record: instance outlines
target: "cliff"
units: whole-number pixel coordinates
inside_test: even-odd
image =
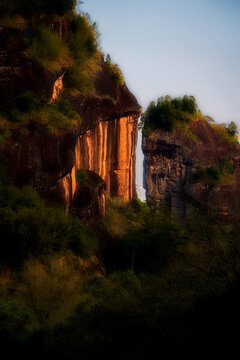
[[[25,125],[16,123],[10,125],[10,136],[5,142],[4,146],[7,163],[7,172],[13,183],[19,186],[30,185],[37,189],[49,202],[60,204],[68,208],[74,204],[74,208],[80,207],[85,204],[84,212],[90,214],[99,211],[104,214],[105,189],[110,196],[120,196],[127,200],[135,196],[135,152],[137,137],[137,124],[141,109],[135,98],[130,92],[125,84],[121,86],[117,85],[102,57],[99,68],[94,77],[94,92],[88,95],[79,94],[71,96],[71,103],[75,111],[79,112],[82,121],[76,130],[57,128],[50,132],[47,126],[36,121],[31,121]],[[0,64],[0,82],[1,108],[4,112],[11,107],[16,97],[28,90],[34,91],[40,97],[56,100],[63,89],[64,71],[57,74],[44,69],[32,61],[26,58],[24,50],[24,43],[21,32],[1,27],[0,32],[1,45]],[[87,184],[76,183],[75,173],[81,169],[87,172]]]
[[[145,159],[145,175],[144,173],[145,185],[148,199],[152,199],[170,206],[171,210],[177,217],[182,218],[186,217],[192,211],[194,207],[200,207],[206,210],[211,209],[226,215],[230,212],[235,201],[240,181],[240,148],[238,144],[222,138],[210,124],[206,121],[200,119],[191,122],[187,132],[180,128],[169,132],[158,130],[154,131],[149,137],[143,139],[143,148]],[[203,172],[207,169],[216,169],[223,160],[227,159],[228,163],[233,166],[232,174],[226,174],[221,176],[218,180],[202,178],[198,178],[199,171]]]

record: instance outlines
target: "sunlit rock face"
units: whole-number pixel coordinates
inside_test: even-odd
[[[145,158],[144,167],[144,184],[147,194],[147,199],[153,199],[171,208],[173,214],[180,218],[184,218],[192,213],[194,207],[209,208],[223,214],[229,214],[230,210],[235,201],[240,182],[240,147],[232,142],[221,139],[220,137],[207,122],[199,121],[194,121],[191,125],[190,131],[195,135],[195,141],[180,129],[173,130],[171,133],[158,130],[143,140],[143,149]],[[220,159],[227,158],[233,163],[234,169],[234,175],[229,183],[210,185],[203,182],[192,183],[190,180],[198,165],[204,168],[218,165]]]
[[[51,98],[51,102],[53,102],[58,99],[61,94],[63,90],[63,81],[64,73],[58,77],[54,82],[52,95]]]
[[[77,138],[76,151],[76,167],[79,169],[86,169],[96,172],[100,177],[106,181],[107,191],[111,196],[120,196],[127,200],[132,198],[135,194],[135,157],[137,126],[137,119],[131,116],[121,118],[109,121],[101,122],[93,129],[88,131]]]

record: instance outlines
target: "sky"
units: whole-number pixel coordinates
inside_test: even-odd
[[[81,11],[88,13],[92,21],[97,23],[100,34],[100,48],[106,54],[110,54],[113,63],[117,63],[123,72],[127,85],[133,93],[144,110],[151,100],[155,100],[159,97],[168,94],[173,97],[187,95],[195,96],[200,109],[204,115],[210,115],[218,122],[227,123],[234,120],[240,128],[240,0],[97,0],[85,0],[80,6]]]

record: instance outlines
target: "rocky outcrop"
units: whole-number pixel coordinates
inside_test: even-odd
[[[72,206],[76,209],[79,203],[79,214],[104,213],[105,190],[110,196],[120,196],[127,200],[135,196],[135,153],[137,138],[137,125],[141,110],[135,98],[125,85],[121,86],[117,85],[103,59],[99,69],[94,78],[95,92],[86,96],[79,94],[71,98],[73,108],[81,115],[82,122],[76,131],[57,129],[51,134],[46,126],[31,121],[28,125],[15,124],[11,130],[11,135],[5,143],[5,153],[8,160],[7,173],[14,183],[20,186],[29,185],[35,187],[51,203],[61,204],[67,208]],[[22,35],[16,34],[9,34],[7,30],[0,29],[0,37],[5,40],[0,59],[0,92],[2,96],[1,105],[2,109],[10,107],[16,97],[27,90],[31,90],[50,101],[54,101],[64,88],[64,73],[57,75],[47,71],[25,58],[24,48],[15,48],[12,39]],[[92,189],[84,190],[76,183],[75,174],[78,169],[85,169],[88,173]],[[83,209],[81,203],[87,203],[83,195],[84,191],[89,193],[87,206]],[[3,57],[3,51],[7,52]]]
[[[189,129],[193,136],[189,136],[189,134],[180,129],[176,129],[171,132],[166,132],[158,130],[153,133],[147,138],[143,138],[143,149],[145,157],[145,188],[147,192],[147,198],[152,199],[165,204],[171,207],[173,213],[179,218],[186,217],[192,210],[194,206],[203,207],[208,207],[226,215],[230,211],[230,207],[234,202],[233,200],[240,183],[240,149],[238,145],[226,140],[223,140],[206,121],[199,120],[192,122]],[[203,181],[195,182],[190,181],[198,165],[204,168],[218,165],[219,161],[225,157],[230,159],[234,167],[234,175],[229,183],[221,183],[213,185],[205,184]]]

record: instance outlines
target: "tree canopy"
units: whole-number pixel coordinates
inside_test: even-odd
[[[234,136],[238,133],[237,128],[237,127],[236,123],[232,121],[227,127],[227,131],[230,136]]]
[[[152,132],[157,129],[161,129],[165,131],[170,131],[174,128],[177,123],[188,123],[193,115],[197,110],[197,105],[194,97],[185,95],[183,98],[175,98],[173,99],[169,96],[161,97],[157,100],[157,104],[153,101],[150,103],[146,111],[142,116],[141,121],[145,135],[148,135]]]

